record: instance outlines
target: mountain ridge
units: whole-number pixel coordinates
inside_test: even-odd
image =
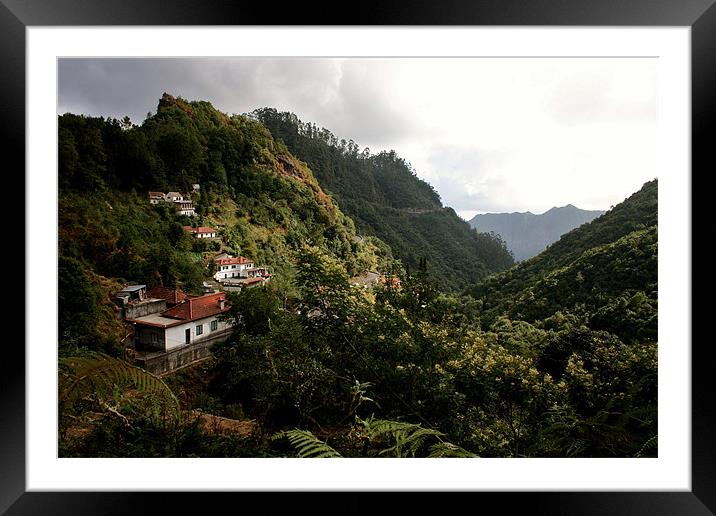
[[[488,234],[477,233],[449,207],[443,205],[439,195],[430,184],[419,178],[408,162],[392,151],[371,154],[367,148],[361,152],[356,142],[337,139],[329,130],[301,121],[295,114],[270,108],[253,111],[252,116],[259,121],[296,156],[307,164],[323,188],[330,193],[342,210],[353,219],[359,232],[378,237],[390,246],[395,257],[401,260],[406,267],[416,269],[424,258],[439,287],[448,290],[460,290],[492,273],[504,270],[515,263],[500,239]]]
[[[501,236],[508,248],[513,254],[516,261],[522,261],[536,255],[558,239],[563,234],[603,214],[603,210],[583,210],[571,204],[558,207],[553,207],[539,215],[531,212],[487,213],[475,215],[468,223],[479,232],[488,233],[492,232]]]
[[[639,327],[651,338],[656,338],[657,292],[658,182],[653,180],[644,184],[641,189],[601,216],[567,233],[541,253],[504,272],[491,276],[471,289],[469,293],[482,302],[482,319],[489,324],[503,314],[529,322],[552,317],[559,313],[581,314],[586,311],[600,325],[625,339],[631,335],[629,326]],[[640,322],[622,320],[634,316]]]

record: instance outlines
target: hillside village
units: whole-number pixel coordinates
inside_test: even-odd
[[[244,289],[267,285],[273,276],[269,267],[256,264],[255,260],[242,256],[236,256],[222,251],[210,257],[207,266],[207,275],[213,271],[212,280],[203,281],[202,295],[190,295],[179,288],[156,286],[148,288],[146,284],[128,284],[115,294],[114,299],[117,308],[117,316],[128,326],[125,355],[132,362],[159,376],[165,375],[208,358],[213,344],[226,340],[231,332],[231,322],[222,316],[230,309],[225,292],[240,292]],[[179,192],[159,192],[149,191],[148,196],[150,205],[165,203],[174,207],[176,215],[196,216],[191,199]],[[388,277],[376,271],[368,271],[350,279],[351,286],[364,290],[371,289],[378,285],[388,285],[394,288],[400,288],[400,281],[396,276]],[[219,229],[208,226],[185,226],[181,228],[194,239],[204,241],[215,241],[223,245]],[[195,184],[192,191],[198,192],[201,185]]]
[[[166,193],[153,191],[149,191],[148,194],[150,204],[155,205],[162,203],[170,204],[175,210],[177,215],[185,215],[191,217],[196,216],[192,200],[189,198],[185,198],[184,195],[178,192],[168,192]],[[193,192],[198,192],[201,185],[193,184]]]
[[[461,223],[453,210],[442,209],[438,194],[413,176],[407,163],[393,153],[362,153],[274,111],[262,116],[225,115],[203,101],[190,102],[164,95],[156,112],[138,126],[71,114],[58,117],[58,456],[66,457],[658,457],[658,187],[655,180],[600,217],[568,233],[537,256],[516,266],[500,242]],[[253,435],[204,427],[200,417],[209,416],[235,429],[244,424],[260,430]]]

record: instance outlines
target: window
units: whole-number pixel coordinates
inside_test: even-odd
[[[203,324],[201,324],[196,326],[196,334],[197,336],[203,334]]]
[[[155,333],[153,331],[151,335],[152,343],[157,343],[158,341],[158,335]]]
[[[236,268],[236,265],[232,265],[231,268],[234,269]]]
[[[216,331],[218,327],[218,323],[217,320],[213,320],[210,324],[210,331]]]

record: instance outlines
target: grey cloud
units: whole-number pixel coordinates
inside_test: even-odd
[[[376,76],[376,69],[365,65],[362,61],[347,60],[342,62],[338,93],[331,107],[335,107],[336,118],[332,121],[333,131],[350,137],[360,144],[374,146],[380,145],[384,147],[388,141],[393,145],[414,134],[415,120],[408,120],[405,115],[397,110],[394,106],[395,99],[391,99],[382,84],[381,77]]]
[[[116,59],[61,59],[59,65],[59,87],[58,112],[72,112],[119,118],[128,115],[136,123],[141,123],[148,112],[153,112],[161,95],[164,91],[192,100],[206,100],[212,102],[218,109],[232,113],[248,112],[261,107],[273,107],[294,112],[300,117],[326,127],[339,137],[353,139],[361,145],[377,145],[406,138],[415,125],[395,109],[381,87],[380,78],[371,75],[371,68],[363,66],[359,60],[340,61],[328,59],[291,58],[172,58]]]

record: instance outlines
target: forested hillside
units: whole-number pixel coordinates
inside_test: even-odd
[[[372,154],[366,149],[361,151],[354,141],[339,140],[329,131],[301,121],[294,114],[266,108],[253,112],[254,116],[271,131],[274,137],[284,142],[294,155],[307,163],[322,186],[335,197],[341,209],[355,221],[359,233],[377,236],[391,247],[395,256],[401,259],[406,266],[416,268],[422,257],[427,259],[429,270],[434,273],[438,286],[454,289],[463,288],[491,273],[503,270],[512,265],[513,261],[503,242],[491,235],[477,233],[450,208],[443,207],[439,196],[431,186],[417,177],[407,162],[392,151]]]
[[[469,221],[470,225],[481,233],[488,233],[493,232],[500,235],[516,260],[520,261],[533,257],[542,251],[550,244],[558,240],[560,236],[577,227],[603,214],[603,211],[589,210],[582,210],[572,205],[561,207],[556,207],[537,215],[530,212],[498,213],[492,213],[478,214]]]
[[[483,319],[488,322],[503,314],[531,322],[549,318],[557,313],[569,312],[585,318],[598,327],[609,330],[627,340],[631,340],[637,327],[639,336],[656,340],[657,306],[657,222],[658,184],[656,180],[644,184],[643,188],[600,217],[568,233],[541,254],[503,273],[491,277],[471,290],[471,294],[482,301]],[[629,322],[623,319],[636,319]]]
[[[290,136],[246,116],[225,116],[204,102],[189,102],[166,95],[142,125],[69,114],[59,117],[59,454],[63,457],[649,457],[657,455],[657,185],[655,180],[603,216],[563,236],[540,255],[459,292],[450,289],[510,264],[502,243],[459,224],[428,185],[414,178],[407,164],[392,154],[369,155],[306,127]],[[179,287],[194,294],[211,274],[208,264],[219,248],[271,265],[276,274],[267,285],[227,294],[227,311],[218,316],[232,326],[226,341],[214,344],[207,359],[159,378],[123,360],[129,325],[118,319],[110,296],[128,282]],[[147,190],[189,192],[195,182],[202,187],[192,194],[199,217],[181,216],[164,204],[150,205]],[[193,240],[182,226],[195,224],[217,226],[221,241]],[[371,287],[354,283],[349,276],[377,268],[387,276]],[[395,239],[396,255],[411,250],[404,269],[392,259],[391,247],[374,235]],[[286,131],[297,121],[274,113]],[[359,213],[358,230],[342,209]],[[303,144],[314,161],[294,156]],[[337,204],[318,182],[329,185]]]
[[[390,249],[377,239],[358,239],[353,224],[323,191],[308,168],[299,161],[258,122],[241,116],[227,117],[205,102],[187,102],[165,94],[159,102],[157,113],[138,127],[125,122],[67,114],[59,117],[59,230],[60,282],[94,293],[66,313],[61,302],[61,347],[73,348],[92,337],[94,326],[84,319],[107,321],[107,313],[96,310],[96,303],[109,307],[107,281],[140,283],[184,288],[187,292],[198,292],[202,282],[209,277],[207,252],[219,250],[220,243],[196,242],[182,229],[182,225],[208,224],[221,228],[223,250],[249,257],[276,270],[278,282],[292,278],[296,254],[307,246],[320,248],[340,262],[349,275],[391,266]],[[193,194],[199,218],[177,217],[167,205],[150,205],[146,194],[150,190],[188,192],[194,182],[201,185],[200,193]],[[105,340],[119,337],[111,333]]]

